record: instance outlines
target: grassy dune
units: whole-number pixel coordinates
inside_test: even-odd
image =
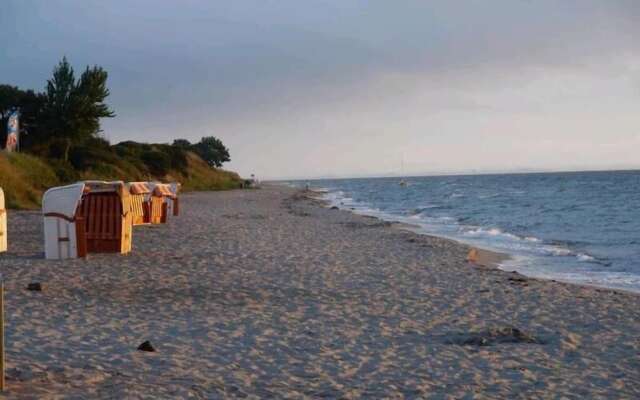
[[[71,171],[67,168],[62,168],[53,161],[21,153],[10,153],[0,152],[0,186],[4,190],[8,208],[21,209],[35,209],[40,207],[43,192],[50,187],[71,183],[77,180],[87,180],[91,179],[132,181],[143,180],[177,181],[182,183],[184,191],[224,190],[237,188],[241,186],[242,180],[238,174],[224,170],[211,168],[201,159],[193,153],[187,153],[187,168],[184,172],[170,171],[164,176],[154,176],[142,170],[132,163],[124,165],[122,161],[116,165],[104,164],[98,169],[90,169],[83,171]]]

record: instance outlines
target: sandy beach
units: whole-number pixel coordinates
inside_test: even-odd
[[[9,253],[0,254],[0,269],[5,281],[7,398],[326,398],[555,398],[640,398],[640,296],[629,293],[526,278],[521,275],[467,262],[468,247],[450,240],[415,234],[382,221],[330,208],[291,188],[268,186],[260,190],[188,193],[182,196],[181,215],[166,225],[134,228],[134,249],[131,255],[91,255],[88,259],[53,261],[43,259],[42,220],[39,212],[9,211]],[[157,351],[141,352],[136,347],[148,339]],[[25,290],[31,282],[42,282],[42,292]]]

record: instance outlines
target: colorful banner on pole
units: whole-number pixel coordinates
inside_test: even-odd
[[[13,111],[9,116],[7,127],[7,135],[6,150],[9,152],[15,151],[18,149],[19,137],[19,116],[18,111]]]

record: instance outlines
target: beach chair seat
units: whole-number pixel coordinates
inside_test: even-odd
[[[88,194],[83,197],[80,207],[79,214],[84,219],[84,230],[86,235],[87,251],[99,253],[112,252],[118,253],[121,252],[123,240],[128,240],[128,237],[123,232],[123,223],[125,222],[123,216],[122,203],[118,194],[114,192],[108,192],[106,193]]]
[[[164,198],[161,196],[151,196],[149,205],[150,209],[150,223],[155,224],[166,223],[166,206]]]

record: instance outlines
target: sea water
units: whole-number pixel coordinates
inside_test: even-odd
[[[513,256],[500,267],[507,270],[516,270],[528,276],[623,289],[640,292],[640,171],[614,171],[610,172],[584,172],[416,177],[404,178],[406,186],[400,185],[400,178],[383,178],[320,180],[309,182],[311,186],[327,189],[325,196],[333,205],[358,213],[414,225],[419,232],[446,237],[476,246],[506,253]],[[296,181],[292,185],[303,186],[308,182]]]

